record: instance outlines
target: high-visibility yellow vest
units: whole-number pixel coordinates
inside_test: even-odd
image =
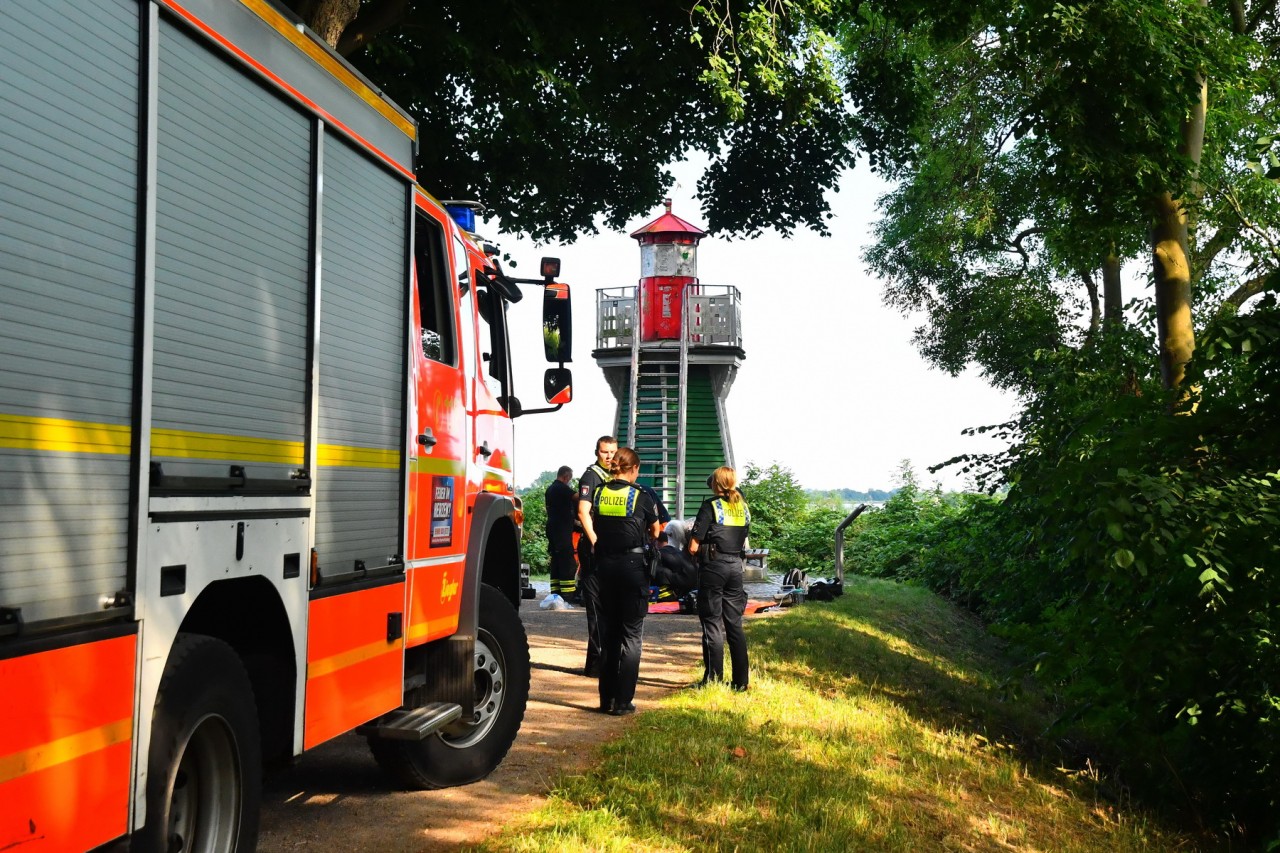
[[[716,523],[730,527],[744,527],[750,523],[750,512],[745,501],[740,499],[735,504],[724,498],[718,497],[711,502],[716,516]]]
[[[627,484],[606,483],[598,489],[593,503],[596,514],[601,516],[616,517],[626,517],[634,514],[637,497],[641,491],[637,488]]]

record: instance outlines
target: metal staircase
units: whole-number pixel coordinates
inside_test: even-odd
[[[671,512],[676,511],[679,464],[678,417],[683,402],[681,396],[686,384],[681,381],[677,365],[669,362],[648,362],[642,357],[635,375],[634,405],[635,416],[631,424],[632,445],[640,455],[642,462],[641,475],[658,493]]]

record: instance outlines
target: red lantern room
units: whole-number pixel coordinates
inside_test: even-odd
[[[640,312],[641,341],[678,340],[681,334],[682,298],[687,284],[697,284],[697,245],[706,232],[673,214],[670,199],[664,199],[665,214],[629,235],[639,242],[641,251]]]

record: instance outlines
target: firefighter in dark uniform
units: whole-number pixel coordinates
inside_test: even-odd
[[[592,497],[591,510],[584,522],[585,536],[592,544],[601,607],[598,620],[602,633],[602,656],[599,685],[600,710],[618,716],[634,713],[633,701],[639,674],[644,620],[648,610],[649,584],[645,548],[660,532],[654,500],[634,484],[640,465],[638,455],[630,448],[620,448],[614,458],[614,477],[596,489]]]
[[[704,666],[703,684],[722,681],[724,648],[727,639],[732,665],[732,688],[744,692],[749,684],[747,645],[742,623],[746,602],[742,556],[750,526],[750,512],[738,489],[735,469],[721,466],[707,480],[715,495],[704,501],[700,507],[690,534],[689,550],[699,562],[698,611],[701,623]]]
[[[546,515],[545,530],[550,560],[550,591],[552,595],[558,595],[567,602],[576,595],[577,584],[576,579],[577,566],[573,546],[573,531],[578,522],[578,503],[574,488],[570,484],[572,469],[568,466],[562,466],[558,469],[556,479],[551,482],[544,493]]]
[[[597,678],[599,674],[602,629],[599,622],[600,598],[599,588],[592,557],[592,548],[587,536],[582,535],[578,542],[578,591],[586,610],[588,635],[584,675]],[[611,478],[610,470],[614,456],[617,451],[617,440],[612,436],[602,436],[597,440],[595,448],[596,461],[588,467],[579,480],[577,509],[579,525],[585,532],[592,504],[592,497],[596,489]]]

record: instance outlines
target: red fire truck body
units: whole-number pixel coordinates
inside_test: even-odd
[[[86,0],[70,5],[10,0],[0,35],[0,237],[0,850],[85,850],[128,835],[139,850],[252,850],[263,770],[353,728],[366,736],[377,762],[402,786],[447,786],[483,778],[501,761],[520,727],[529,685],[528,647],[520,621],[519,512],[512,471],[514,399],[505,309],[522,295],[485,246],[414,182],[415,123],[308,32],[263,0]],[[547,400],[568,401],[568,289],[546,272],[544,305],[546,330],[565,329],[563,349],[548,347]]]

